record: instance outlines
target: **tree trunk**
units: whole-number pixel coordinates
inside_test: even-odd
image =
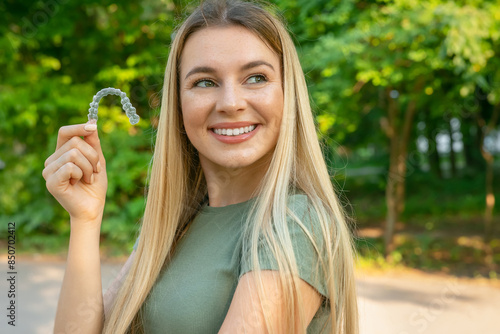
[[[398,200],[398,215],[402,214],[404,210],[405,204],[406,177],[408,172],[408,168],[407,159],[409,143],[411,135],[411,131],[413,127],[414,120],[416,112],[416,104],[415,100],[411,100],[408,104],[402,129],[401,130],[401,137],[399,141],[397,162],[398,164],[399,181],[396,188],[396,193]],[[410,172],[414,172],[415,166],[412,166]]]
[[[438,154],[435,135],[432,134],[434,129],[432,121],[430,117],[430,111],[425,113],[425,128],[424,132],[426,139],[427,137],[428,145],[427,156],[431,173],[435,175],[442,180],[442,172],[440,166],[439,154]]]
[[[471,118],[462,118],[462,124],[461,129],[463,137],[464,153],[465,156],[467,169],[474,171],[482,170],[484,167],[484,161],[482,157],[480,152],[477,148],[481,146],[481,129],[478,128],[476,120]]]
[[[495,197],[493,189],[493,185],[494,171],[493,167],[494,161],[494,156],[484,148],[484,140],[496,126],[500,113],[500,103],[494,107],[492,115],[487,125],[484,119],[479,111],[477,120],[479,129],[481,131],[480,150],[483,157],[486,163],[486,170],[485,187],[486,185],[485,210],[484,218],[485,226],[485,236],[487,240],[491,237],[493,212],[495,201]]]
[[[387,259],[394,249],[393,236],[395,226],[399,216],[398,211],[399,204],[396,190],[399,179],[397,158],[398,154],[398,139],[399,137],[397,132],[393,132],[390,138],[390,161],[386,189],[386,201],[387,209],[385,229],[384,233],[385,253],[384,254]]]
[[[495,196],[493,190],[493,179],[494,175],[493,166],[494,160],[492,155],[490,153],[488,160],[486,161],[487,165],[486,170],[486,196],[485,221],[485,235],[487,239],[491,236],[492,232],[492,226],[493,210],[495,202]]]
[[[390,144],[390,159],[389,170],[386,189],[386,198],[387,212],[384,235],[385,251],[385,256],[388,261],[391,260],[390,255],[395,248],[394,241],[394,231],[400,215],[404,209],[405,185],[407,169],[407,158],[408,146],[416,110],[416,104],[415,100],[411,100],[408,104],[407,109],[404,115],[404,120],[398,120],[399,106],[396,101],[389,96],[391,89],[386,90],[388,101],[387,109],[388,115],[387,120],[383,126],[386,134],[389,138]]]

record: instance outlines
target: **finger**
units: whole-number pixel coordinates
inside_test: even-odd
[[[106,163],[102,150],[99,137],[98,135],[98,131],[95,131],[90,134],[89,135],[84,137],[85,142],[88,144],[97,152],[98,156],[98,161],[100,162],[101,168],[105,168],[106,164]]]
[[[69,140],[61,147],[48,158],[45,162],[45,167],[51,164],[58,159],[67,152],[75,148],[79,150],[87,159],[93,167],[93,171],[97,173],[99,169],[98,166],[99,159],[99,155],[94,148],[78,136],[74,136]]]
[[[83,137],[87,136],[97,131],[97,125],[93,122],[88,122],[83,124],[79,124],[64,126],[59,129],[56,150],[62,146],[68,141],[72,138],[76,136]]]
[[[53,174],[59,170],[62,166],[69,162],[71,162],[78,166],[83,172],[83,178],[87,183],[91,184],[91,178],[94,172],[94,168],[86,156],[77,148],[73,148],[63,154],[56,160],[50,164],[43,170],[42,174],[46,180]]]
[[[48,177],[46,184],[47,188],[52,195],[66,189],[70,180],[74,179],[79,180],[82,178],[83,174],[82,170],[74,164],[70,162],[65,164],[54,173]]]

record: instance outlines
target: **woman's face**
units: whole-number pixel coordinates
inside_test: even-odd
[[[180,72],[180,99],[185,130],[190,141],[198,151],[202,166],[214,168],[241,168],[255,166],[269,158],[277,142],[283,111],[283,98],[280,59],[260,38],[245,28],[238,26],[205,28],[194,33],[187,40],[181,55]]]

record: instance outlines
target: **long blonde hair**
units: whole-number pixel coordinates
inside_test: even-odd
[[[196,150],[189,141],[183,129],[178,94],[178,67],[184,44],[191,34],[206,27],[236,25],[245,27],[261,38],[281,59],[283,72],[284,109],[279,137],[268,169],[257,191],[257,197],[242,233],[242,249],[249,250],[253,272],[258,282],[262,282],[257,252],[259,242],[264,238],[273,252],[280,269],[279,274],[287,317],[284,322],[288,327],[284,333],[306,333],[307,325],[300,310],[301,298],[298,288],[297,265],[288,231],[287,217],[291,217],[286,203],[293,190],[298,189],[305,193],[317,217],[322,241],[308,235],[320,256],[321,262],[318,267],[328,290],[329,321],[330,333],[358,334],[358,314],[354,275],[355,252],[350,231],[330,179],[317,137],[304,76],[293,42],[283,23],[272,14],[255,3],[232,0],[210,0],[202,3],[186,20],[178,30],[172,44],[165,73],[161,110],[145,211],[135,258],[126,279],[117,294],[109,318],[105,320],[104,333],[142,332],[140,310],[163,267],[167,266],[179,238],[186,231],[208,192]],[[279,333],[271,327],[268,315],[264,314],[268,333]],[[263,284],[257,284],[260,300],[264,300]],[[300,315],[297,329],[295,315],[298,309]],[[297,223],[304,229],[304,225],[296,216]]]

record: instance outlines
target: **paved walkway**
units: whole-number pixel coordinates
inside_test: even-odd
[[[500,334],[500,288],[451,278],[436,277],[427,275],[420,276],[410,275],[385,275],[361,274],[357,281],[359,300],[361,334],[440,334],[444,333],[461,334]],[[7,278],[1,280],[0,304],[4,314],[0,317],[0,333],[46,334],[52,332],[57,300],[64,271],[65,263],[40,261],[17,261],[17,312],[16,327],[7,326]],[[104,288],[108,285],[121,266],[120,264],[104,264],[102,270]]]

